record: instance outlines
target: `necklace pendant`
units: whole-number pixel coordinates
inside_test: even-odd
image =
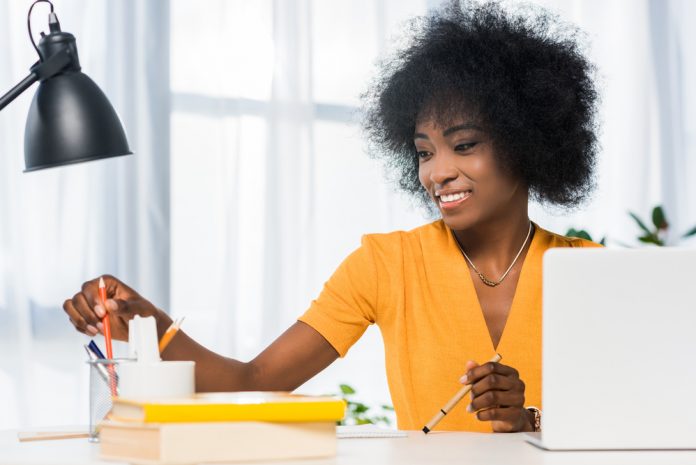
[[[498,281],[493,281],[485,277],[476,267],[464,250],[455,235],[454,239],[460,251],[473,270],[477,274],[484,284],[490,287],[495,287],[502,283],[519,258],[531,235],[533,228],[531,220],[529,223],[529,229],[526,238],[514,259],[508,268],[503,274]]]
[[[501,283],[501,281],[497,281],[497,282],[491,280],[487,278],[481,273],[479,271],[478,275],[484,284],[490,287],[495,287]]]

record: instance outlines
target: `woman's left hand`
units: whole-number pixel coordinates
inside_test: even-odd
[[[489,362],[479,366],[476,362],[468,361],[466,367],[466,374],[459,380],[464,384],[471,384],[471,404],[467,407],[467,411],[474,412],[479,420],[492,422],[493,432],[508,432],[533,431],[534,415],[524,407],[525,397],[525,385],[516,369],[496,362]]]

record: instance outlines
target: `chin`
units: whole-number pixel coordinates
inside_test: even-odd
[[[473,211],[463,211],[455,213],[449,212],[445,212],[441,209],[438,209],[441,215],[443,222],[452,230],[460,231],[470,229],[480,223],[480,215]]]

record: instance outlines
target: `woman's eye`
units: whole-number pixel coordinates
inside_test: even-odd
[[[465,143],[459,144],[455,146],[455,151],[465,151],[470,149],[477,145],[477,142],[471,142],[469,143]]]
[[[418,158],[420,159],[424,159],[429,157],[431,154],[431,152],[427,151],[417,151],[416,153]]]

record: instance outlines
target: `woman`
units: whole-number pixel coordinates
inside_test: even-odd
[[[400,429],[420,429],[463,383],[473,385],[470,406],[453,410],[438,426],[442,429],[477,431],[530,431],[538,427],[538,412],[526,407],[541,405],[541,257],[548,248],[595,246],[592,242],[551,234],[528,220],[528,198],[563,207],[577,206],[591,190],[596,148],[594,118],[596,95],[590,75],[592,70],[571,34],[561,33],[548,13],[520,14],[507,12],[497,4],[473,5],[455,3],[413,24],[412,41],[382,68],[382,74],[366,96],[366,129],[377,151],[396,172],[401,187],[440,212],[442,219],[407,232],[366,235],[361,246],[343,262],[304,315],[255,359],[246,363],[216,355],[182,333],[175,338],[162,356],[169,360],[195,360],[197,390],[293,390],[345,354],[372,322],[378,324],[384,339],[388,380]],[[172,319],[115,278],[109,278],[106,309],[98,304],[97,280],[88,282],[63,307],[77,329],[91,336],[102,330],[100,318],[110,311],[113,337],[127,340],[127,321],[135,315],[155,316],[160,337]],[[489,360],[496,351],[504,356],[500,363],[474,363]]]

